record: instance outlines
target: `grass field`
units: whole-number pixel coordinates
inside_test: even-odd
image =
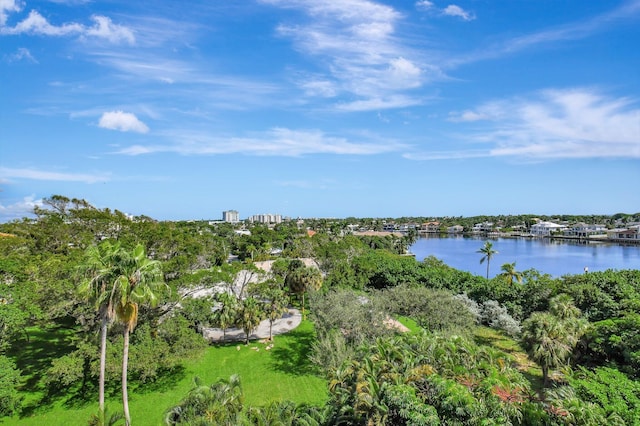
[[[306,320],[296,329],[286,334],[274,337],[275,346],[269,351],[265,350],[265,343],[251,342],[247,347],[243,344],[229,344],[209,347],[201,357],[194,361],[186,361],[184,369],[156,383],[140,388],[130,387],[129,395],[132,423],[136,425],[162,425],[165,410],[179,402],[193,386],[193,378],[198,375],[207,385],[222,378],[227,379],[233,374],[240,375],[246,405],[262,405],[271,401],[290,400],[298,403],[321,404],[327,399],[326,381],[315,373],[307,357],[314,335],[312,324]],[[0,418],[0,425],[86,425],[91,414],[97,411],[97,391],[94,402],[79,402],[71,395],[63,395],[53,400],[47,400],[40,375],[46,368],[51,359],[63,354],[68,341],[73,338],[72,332],[62,331],[45,333],[33,329],[31,339],[14,357],[26,375],[25,387],[31,391],[24,394],[27,415],[23,417]],[[110,412],[121,411],[121,399],[116,395],[107,401]],[[36,368],[31,369],[25,368],[31,365]]]

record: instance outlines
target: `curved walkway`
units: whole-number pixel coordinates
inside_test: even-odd
[[[225,333],[220,328],[203,328],[203,336],[211,342],[244,341],[246,337],[243,329],[233,328],[228,328]],[[274,335],[282,334],[298,327],[302,319],[301,313],[296,309],[290,309],[281,318],[273,322],[272,333]],[[263,320],[249,337],[252,340],[267,338],[269,337],[270,324],[269,320]]]

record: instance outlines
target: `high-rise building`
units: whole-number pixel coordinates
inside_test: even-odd
[[[239,215],[238,211],[234,210],[230,210],[226,211],[223,211],[223,216],[222,220],[225,222],[235,223],[239,222]]]
[[[279,214],[258,214],[250,217],[248,218],[252,222],[263,223],[270,224],[268,223],[273,223],[277,224],[282,222],[282,216]]]

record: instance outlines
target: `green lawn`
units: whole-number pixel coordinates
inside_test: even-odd
[[[208,384],[223,378],[227,379],[233,374],[240,375],[246,405],[262,405],[271,401],[291,400],[297,403],[322,404],[327,399],[326,381],[313,373],[313,367],[308,361],[306,356],[314,338],[313,325],[306,320],[296,329],[287,334],[275,337],[275,346],[270,350],[265,350],[265,343],[251,342],[247,347],[243,343],[210,346],[198,360],[185,362],[185,368],[172,377],[139,389],[131,386],[129,392],[132,421],[133,425],[162,425],[164,410],[178,403],[193,386],[193,379],[196,375]],[[12,425],[85,425],[91,414],[97,411],[97,391],[94,403],[77,403],[67,396],[51,401],[39,402],[37,407],[33,407],[35,401],[41,401],[44,393],[35,386],[38,376],[30,371],[27,382],[32,392],[24,394],[29,416],[21,418],[16,417],[0,419],[1,424]],[[31,353],[29,362],[39,362],[40,372],[45,368],[44,363],[49,352],[59,355],[61,350],[51,339],[69,339],[68,334],[52,337],[34,336],[21,352]],[[106,402],[111,412],[121,411],[121,402],[117,395]],[[31,351],[29,346],[38,346],[37,350]],[[27,366],[24,359],[21,368]],[[20,360],[20,353],[15,358]]]

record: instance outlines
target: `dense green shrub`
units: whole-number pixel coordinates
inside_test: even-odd
[[[607,417],[615,415],[619,417],[628,425],[640,425],[640,383],[630,379],[618,370],[604,367],[592,371],[581,368],[568,378],[569,385],[574,388],[576,395],[585,401],[599,405]]]
[[[640,314],[634,313],[622,317],[603,320],[592,324],[583,337],[581,344],[584,352],[578,359],[580,363],[588,365],[605,365],[614,364],[621,370],[637,378],[640,377]]]
[[[395,314],[408,316],[416,320],[419,325],[428,330],[439,331],[444,330],[462,332],[470,330],[475,324],[476,318],[463,302],[444,290],[435,290],[417,286],[402,285],[397,287],[389,288],[381,292],[380,297],[388,312]]]
[[[22,403],[22,399],[19,395],[17,388],[20,381],[20,372],[12,361],[5,356],[0,355],[0,417],[5,416],[9,416],[19,412]]]
[[[393,331],[383,325],[388,313],[375,297],[367,297],[348,290],[333,290],[324,295],[315,293],[311,298],[311,315],[315,324],[316,332],[319,338],[325,337],[338,329],[350,344],[356,344],[373,339],[380,336],[389,334]]]

